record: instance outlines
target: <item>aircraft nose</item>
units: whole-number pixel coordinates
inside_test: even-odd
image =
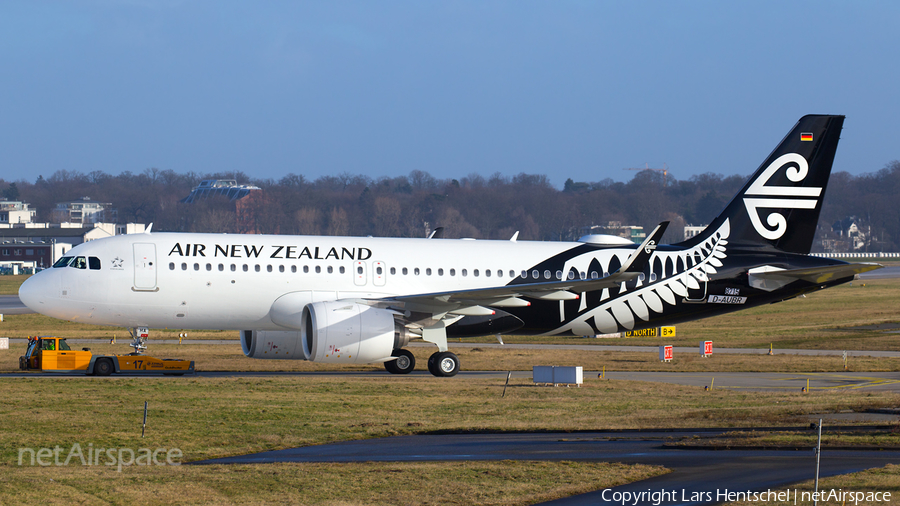
[[[52,293],[49,289],[50,276],[49,272],[43,272],[32,276],[21,285],[18,292],[19,298],[24,305],[35,312],[42,313],[47,297]]]

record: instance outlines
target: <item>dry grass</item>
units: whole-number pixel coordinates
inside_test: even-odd
[[[505,398],[500,398],[503,380],[418,377],[375,376],[363,377],[315,377],[243,378],[94,378],[6,379],[0,394],[0,416],[5,421],[0,441],[0,503],[111,504],[282,503],[293,504],[525,504],[581,492],[662,472],[656,468],[577,463],[503,462],[341,464],[289,464],[233,466],[130,467],[120,474],[104,468],[74,466],[48,469],[16,465],[19,448],[69,448],[74,443],[95,448],[180,448],[186,461],[346,440],[432,432],[574,431],[619,428],[782,425],[805,422],[809,413],[898,405],[900,395],[882,392],[755,393],[719,390],[708,393],[696,388],[638,382],[589,380],[582,388],[536,388],[526,380],[513,380]],[[140,438],[143,401],[150,405],[147,436]]]
[[[12,462],[17,448],[93,443],[95,447],[181,447],[188,461],[343,440],[444,431],[567,431],[664,427],[735,427],[807,424],[807,414],[897,406],[900,395],[889,392],[815,391],[806,395],[796,392],[704,391],[700,388],[642,382],[610,381],[588,378],[582,388],[535,388],[528,379],[512,379],[505,398],[500,398],[505,379],[374,376],[364,377],[318,376],[243,378],[171,378],[145,377],[6,379],[0,395],[0,414],[5,422],[0,436],[0,462]],[[145,399],[151,407],[147,438],[140,439],[140,419]]]
[[[883,506],[897,500],[900,495],[900,466],[890,464],[882,468],[877,468],[850,474],[824,478],[819,480],[819,490],[826,493],[859,492],[867,493],[871,492],[890,493],[889,501],[882,500],[878,501],[864,499],[858,502],[848,499],[844,501],[831,499],[827,496],[817,503],[831,505]],[[814,491],[814,481],[810,480],[789,487],[792,495],[790,501],[769,501],[762,503],[773,506],[792,506],[797,505],[810,506],[815,502],[810,500],[809,493]],[[729,506],[751,506],[761,504],[761,502],[742,501],[738,502],[724,503]],[[794,500],[794,490],[799,491],[800,495],[795,504]],[[778,492],[785,492],[781,488]]]
[[[10,295],[17,294],[20,285],[32,275],[0,275],[0,295]]]
[[[59,505],[82,504],[137,504],[158,505],[181,504],[292,504],[343,505],[520,505],[549,500],[643,479],[666,472],[658,467],[609,463],[500,461],[502,462],[303,464],[232,465],[125,468],[120,474],[113,469],[76,466],[44,468],[36,467],[16,469],[14,480],[7,472],[0,476],[0,496],[11,503]]]

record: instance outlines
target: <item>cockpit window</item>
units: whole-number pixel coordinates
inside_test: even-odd
[[[88,257],[89,268],[92,270],[100,270],[101,268],[101,263],[99,258],[95,257]]]
[[[74,261],[70,263],[70,267],[73,267],[79,269],[86,269],[87,267],[87,263],[85,257],[84,257],[78,256],[80,257],[75,257]]]
[[[72,261],[73,257],[62,257],[56,261],[53,265],[54,268],[65,267]]]

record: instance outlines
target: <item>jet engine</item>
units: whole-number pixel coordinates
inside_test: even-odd
[[[300,343],[300,331],[273,331],[243,330],[241,334],[241,343],[244,354],[249,358],[270,359],[296,359],[301,360],[305,359]]]
[[[396,359],[392,355],[393,350],[402,348],[408,344],[410,335],[407,329],[394,319],[395,312],[346,301],[327,301],[308,304],[304,307],[301,318],[302,323],[300,332],[303,354],[309,361],[336,363],[366,363],[383,362]]]

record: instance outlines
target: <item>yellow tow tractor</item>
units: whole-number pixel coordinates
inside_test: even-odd
[[[43,372],[81,372],[89,375],[106,376],[115,373],[181,375],[194,373],[194,362],[186,360],[160,359],[143,355],[138,347],[134,353],[123,355],[94,355],[88,347],[73,351],[64,338],[42,336],[44,337],[29,337],[28,347],[25,355],[20,357],[19,364],[21,370],[39,370]]]

